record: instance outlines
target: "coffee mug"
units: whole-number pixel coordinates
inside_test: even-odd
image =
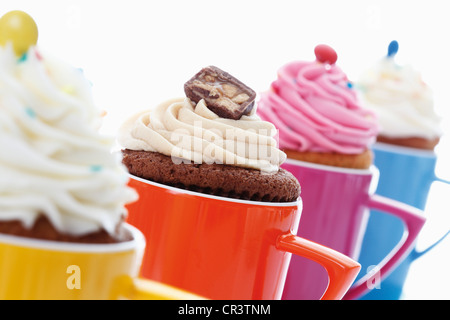
[[[72,243],[33,239],[4,234],[0,234],[0,300],[50,300],[131,299],[185,299],[190,300],[203,298],[185,291],[160,283],[137,277],[139,271],[145,244],[145,239],[141,232],[129,225],[125,227],[131,232],[133,240],[111,244],[94,244]]]
[[[358,259],[370,209],[377,209],[400,219],[404,228],[404,237],[398,241],[397,245],[375,268],[384,277],[394,270],[413,248],[414,241],[425,222],[422,212],[415,208],[387,198],[374,194],[378,176],[378,171],[374,165],[369,169],[348,169],[316,164],[288,159],[281,167],[289,171],[300,181],[302,189],[303,211],[298,232],[298,236],[323,244],[354,259]],[[320,292],[321,288],[326,286],[326,275],[318,265],[293,256],[287,276],[283,299],[289,300],[300,299],[315,299]],[[343,299],[355,299],[369,290],[374,275],[370,273],[363,277],[348,290]],[[298,289],[300,282],[302,286]]]
[[[374,163],[380,172],[380,176],[376,193],[380,195],[394,199],[423,210],[425,209],[430,188],[433,182],[437,181],[450,183],[436,176],[435,169],[437,158],[434,152],[398,146],[394,146],[382,143],[377,143],[372,147],[375,156]],[[374,210],[370,216],[362,246],[362,251],[358,261],[363,265],[361,274],[365,274],[368,268],[382,259],[402,236],[403,230],[402,223],[396,219]],[[445,238],[450,233],[448,232],[422,252],[414,249],[395,270],[372,290],[360,298],[362,299],[396,300],[401,298],[404,283],[411,263],[428,252]]]
[[[297,230],[301,212],[301,201],[286,203],[272,203],[240,200],[204,194],[167,186],[132,176],[128,184],[138,191],[139,200],[127,206],[129,212],[127,222],[139,228],[145,235],[148,245],[145,252],[142,268],[142,277],[165,283],[211,299],[271,299],[280,299],[283,290],[286,274],[292,253],[313,260],[325,268],[329,276],[329,285],[323,294],[322,299],[341,299],[358,274],[360,267],[355,261],[340,253],[302,238],[295,236]]]

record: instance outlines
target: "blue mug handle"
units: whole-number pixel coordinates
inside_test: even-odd
[[[448,180],[443,179],[436,176],[435,176],[433,180],[434,181],[442,182],[448,184],[450,184],[450,181]]]
[[[421,251],[418,251],[415,247],[410,254],[411,260],[413,261],[419,258],[430,251],[440,243],[450,234],[450,230],[449,230],[440,238],[435,242],[425,249]],[[433,182],[434,181],[436,181],[444,183],[450,185],[450,181],[434,176]]]

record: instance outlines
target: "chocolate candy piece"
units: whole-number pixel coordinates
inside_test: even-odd
[[[252,110],[256,96],[255,92],[240,81],[229,74],[214,66],[209,66],[198,72],[195,76],[185,83],[184,88],[186,96],[197,104],[202,99],[204,99],[208,108],[222,118],[227,118],[236,120],[240,119],[243,114],[248,115]]]

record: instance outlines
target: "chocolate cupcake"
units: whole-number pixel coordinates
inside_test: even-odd
[[[150,110],[141,112],[133,116],[122,125],[119,132],[119,142],[122,147],[123,162],[132,175],[166,185],[208,194],[238,199],[268,202],[292,202],[298,199],[300,192],[300,185],[293,175],[278,166],[286,159],[286,154],[279,150],[275,138],[276,130],[273,124],[261,120],[255,113],[255,92],[240,81],[216,67],[206,67],[185,83],[186,97],[167,101]]]
[[[80,70],[39,50],[34,42],[26,49],[15,46],[17,39],[13,37],[0,46],[0,144],[2,149],[0,153],[0,233],[32,238],[59,241],[98,243],[108,243],[129,240],[123,229],[123,222],[127,213],[125,204],[138,198],[133,189],[127,187],[127,179],[120,160],[110,153],[115,139],[100,135],[98,131],[101,117],[93,102],[90,83]],[[13,19],[15,23],[12,28],[35,26],[34,21],[25,13],[16,11],[3,16],[2,27],[11,26],[3,19]],[[22,32],[31,32],[37,35],[37,30],[17,30],[12,35]]]

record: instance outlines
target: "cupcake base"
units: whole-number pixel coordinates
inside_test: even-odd
[[[132,175],[166,185],[207,194],[237,199],[268,202],[292,202],[298,199],[300,192],[300,186],[296,178],[286,170],[282,169],[275,173],[266,173],[259,170],[250,169],[234,166],[219,164],[174,163],[171,157],[156,152],[138,151],[122,149],[124,164]]]
[[[361,169],[366,169],[370,167],[373,161],[373,155],[372,151],[368,149],[360,154],[345,154],[331,153],[309,152],[300,152],[286,149],[282,150],[285,152],[288,158],[307,162],[338,167]]]
[[[401,146],[414,148],[428,150],[434,150],[435,146],[439,143],[440,139],[438,137],[433,139],[427,139],[418,137],[400,138],[394,138],[383,136],[382,137],[381,135],[377,137],[377,142],[379,142],[396,145]]]
[[[40,215],[36,220],[32,228],[29,229],[24,227],[21,221],[17,220],[5,221],[0,221],[0,234],[5,234],[29,238],[62,242],[83,243],[99,244],[102,243],[114,243],[128,241],[132,239],[132,236],[124,228],[118,227],[117,229],[116,235],[112,236],[104,230],[100,230],[94,233],[79,236],[73,235],[63,234],[58,231],[44,215]]]

